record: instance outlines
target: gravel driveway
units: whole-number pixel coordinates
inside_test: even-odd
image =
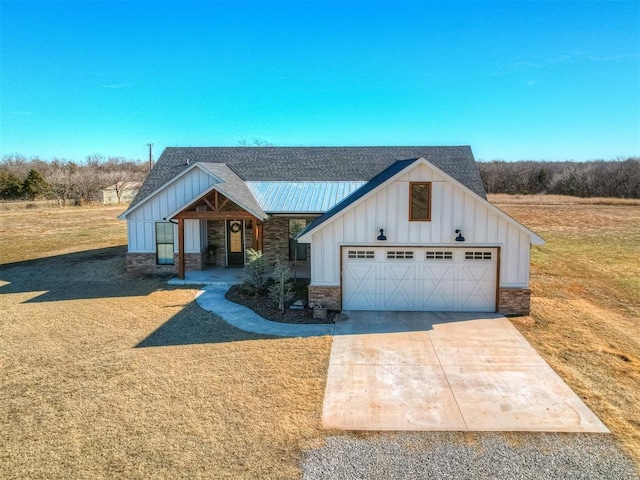
[[[632,462],[620,449],[610,435],[563,433],[512,433],[408,432],[395,434],[363,434],[328,438],[324,447],[307,452],[303,464],[303,479],[316,479],[346,480],[449,479],[578,479],[636,480],[640,477]]]

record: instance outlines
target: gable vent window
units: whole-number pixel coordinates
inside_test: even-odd
[[[410,182],[409,197],[409,221],[431,221],[431,183],[429,182],[422,183],[414,182]]]
[[[349,250],[348,253],[348,258],[351,259],[374,259],[375,257],[374,251],[364,250]]]
[[[453,252],[451,251],[427,251],[426,254],[426,259],[429,260],[452,260],[453,258]]]
[[[492,252],[488,252],[468,251],[466,252],[465,253],[465,260],[491,260],[492,258]]]
[[[412,251],[387,251],[386,254],[386,258],[389,259],[413,259],[414,257],[414,252]]]

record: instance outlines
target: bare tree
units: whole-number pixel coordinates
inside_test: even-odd
[[[242,146],[247,147],[251,146],[256,147],[262,147],[275,146],[275,144],[268,141],[259,137],[253,137],[249,142],[245,137],[241,137],[237,142],[238,146]]]
[[[76,177],[78,166],[73,162],[62,159],[54,159],[51,163],[47,173],[45,177],[47,182],[50,186],[50,195],[62,206],[66,206],[68,200],[73,198],[76,185]]]

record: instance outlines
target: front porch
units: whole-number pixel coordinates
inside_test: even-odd
[[[246,249],[262,250],[262,223],[268,216],[253,204],[249,206],[235,198],[231,200],[228,191],[225,196],[214,187],[187,206],[169,216],[170,220],[177,220],[177,265],[178,279],[190,282],[185,284],[209,284],[202,281],[220,277],[222,282],[233,278],[232,273],[203,275],[206,272],[222,272],[221,267],[243,267],[246,263]],[[187,257],[191,252],[186,253],[185,223],[189,220],[197,220],[197,233],[191,232],[192,241],[198,238],[200,262],[199,268],[189,268]],[[219,267],[207,270],[205,265]],[[190,277],[196,279],[190,281],[187,277],[188,272]]]
[[[245,272],[244,268],[209,267],[199,271],[185,271],[184,278],[172,277],[168,282],[169,285],[213,285],[217,286],[228,285],[238,285],[243,283]],[[307,264],[302,265],[298,264],[296,268],[296,276],[300,279],[310,279],[310,266]],[[293,262],[290,262],[291,275],[294,276],[294,269]],[[267,268],[267,275],[273,271],[273,265]]]

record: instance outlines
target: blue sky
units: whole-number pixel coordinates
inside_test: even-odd
[[[477,159],[589,160],[640,155],[640,2],[460,1],[417,2],[186,2],[98,2],[12,2],[0,0],[0,153],[80,160],[93,153],[145,159],[146,143],[153,142],[156,159],[165,146],[234,146],[241,139],[258,137],[279,145],[471,145]]]

